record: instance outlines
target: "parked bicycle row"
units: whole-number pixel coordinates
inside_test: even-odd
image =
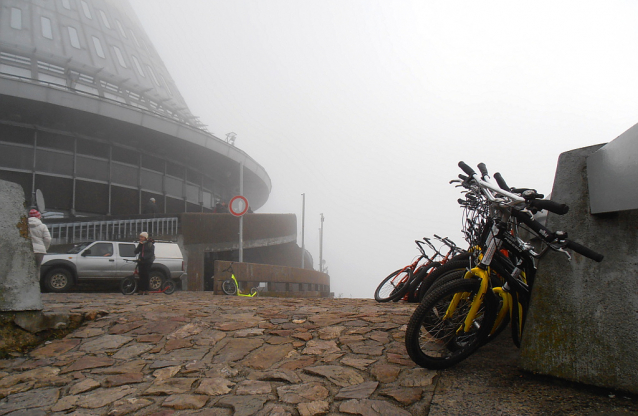
[[[447,248],[444,253],[432,245],[430,239],[416,242],[421,254],[413,263],[392,273],[381,282],[374,295],[377,301],[405,300],[419,302],[407,326],[405,344],[410,357],[419,365],[431,369],[443,369],[454,365],[466,358],[510,326],[514,344],[519,347],[523,333],[538,261],[549,250],[561,252],[571,261],[571,255],[567,249],[599,262],[603,260],[603,255],[569,239],[566,231],[551,231],[533,217],[542,209],[562,216],[570,210],[568,206],[549,200],[532,188],[510,188],[499,173],[490,176],[485,165],[478,164],[480,175],[462,161],[458,163],[464,173],[451,182],[462,189],[463,195],[458,201],[463,209],[463,233],[468,247],[463,251],[448,239],[434,237]],[[536,244],[522,238],[524,234],[534,237]],[[427,245],[434,254],[427,255],[423,247]]]

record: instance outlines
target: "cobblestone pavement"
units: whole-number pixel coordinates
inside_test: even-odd
[[[215,296],[209,293],[178,292],[173,295],[125,296],[118,294],[44,294],[43,299],[47,310],[62,310],[86,315],[86,323],[65,338],[50,342],[31,351],[28,355],[0,361],[0,415],[169,415],[173,414],[214,415],[421,415],[492,414],[509,415],[564,414],[599,414],[606,411],[627,414],[638,409],[634,398],[616,398],[523,374],[515,368],[516,351],[510,343],[497,341],[454,369],[439,373],[417,367],[408,357],[403,342],[405,327],[415,306],[401,303],[381,304],[369,299],[292,299]]]

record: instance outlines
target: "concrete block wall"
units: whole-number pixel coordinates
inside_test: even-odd
[[[233,272],[240,285],[241,289],[246,292],[262,283],[266,283],[266,287],[260,292],[268,296],[291,297],[330,297],[330,279],[327,274],[312,270],[297,268],[264,264],[240,263],[233,263]],[[225,261],[215,261],[215,273],[214,294],[222,295],[221,283],[226,279],[230,278],[230,272],[223,272],[232,263]]]
[[[638,393],[638,266],[638,210],[624,211],[595,216],[590,214],[587,181],[586,158],[603,145],[598,145],[562,153],[559,158],[552,195],[552,200],[570,205],[569,214],[562,216],[549,213],[547,225],[550,229],[568,231],[569,238],[605,255],[603,262],[597,263],[574,252],[571,263],[562,253],[551,252],[540,262],[521,348],[520,366],[526,370],[601,387]],[[635,188],[625,192],[638,192]]]
[[[0,311],[4,312],[13,311],[20,311],[43,310],[39,282],[31,240],[28,231],[28,222],[26,214],[25,197],[22,187],[14,183],[0,180]]]

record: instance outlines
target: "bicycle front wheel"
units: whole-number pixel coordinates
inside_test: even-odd
[[[222,291],[227,295],[235,295],[237,292],[237,288],[235,284],[232,279],[227,279],[222,282]]]
[[[408,353],[414,362],[423,367],[430,369],[444,369],[453,366],[466,358],[478,349],[489,334],[495,319],[496,311],[496,301],[490,289],[485,295],[478,311],[472,321],[468,331],[464,330],[465,322],[473,302],[479,291],[480,281],[476,279],[457,279],[435,289],[428,293],[413,314],[407,326],[405,343]],[[459,293],[460,300],[454,310],[449,310],[453,297]]]
[[[174,281],[170,279],[163,283],[162,290],[164,294],[170,295],[174,293],[175,291],[176,286]]]
[[[127,295],[131,295],[135,293],[137,289],[137,281],[134,276],[126,276],[120,283],[120,289],[122,294]]]
[[[408,284],[412,274],[410,269],[401,269],[392,273],[381,282],[377,288],[374,295],[376,300],[379,302],[388,302],[396,299],[400,299],[407,291],[409,287]]]

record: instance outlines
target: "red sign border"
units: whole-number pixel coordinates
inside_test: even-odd
[[[240,195],[233,197],[230,201],[228,205],[229,212],[233,215],[237,217],[241,217],[242,216],[248,211],[249,207],[249,205],[247,199],[243,196]],[[237,199],[241,199],[244,201],[245,205],[243,212],[239,213],[235,213],[232,208],[233,204],[233,202]]]

